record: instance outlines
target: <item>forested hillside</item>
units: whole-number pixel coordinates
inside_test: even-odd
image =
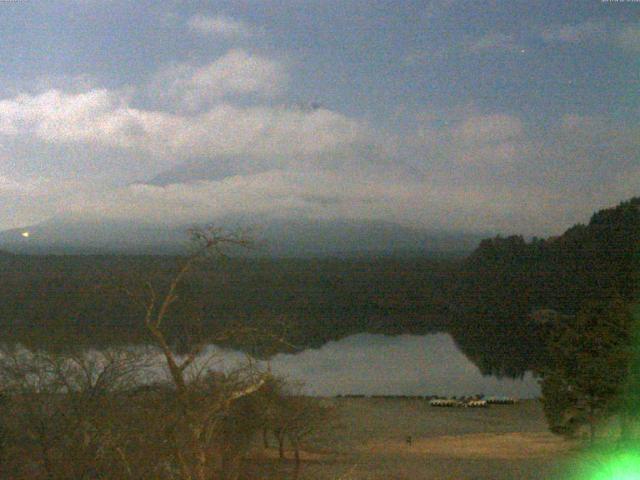
[[[576,225],[557,238],[525,240],[519,236],[483,240],[473,254],[463,260],[434,260],[426,258],[316,259],[220,259],[201,265],[187,281],[171,318],[172,339],[179,345],[200,334],[208,335],[234,325],[249,325],[268,331],[285,332],[291,344],[299,347],[316,346],[332,339],[363,331],[394,334],[450,331],[461,348],[485,373],[516,375],[540,365],[544,357],[544,339],[550,324],[539,321],[537,310],[573,316],[584,300],[617,295],[629,303],[636,298],[638,282],[638,246],[640,239],[640,197],[615,207],[595,213],[588,225]],[[167,285],[181,262],[181,257],[142,256],[29,256],[1,254],[0,321],[5,337],[51,346],[51,337],[63,345],[68,336],[96,345],[145,340],[141,323],[142,311],[123,291],[138,292],[147,279],[160,291]]]
[[[576,225],[557,238],[525,240],[520,236],[498,237],[482,241],[474,253],[464,261],[455,282],[455,293],[451,299],[454,335],[465,352],[486,372],[500,372],[512,374],[540,363],[544,355],[542,345],[548,324],[542,323],[536,312],[553,310],[560,315],[575,315],[585,301],[611,298],[617,296],[627,303],[637,300],[640,265],[639,253],[640,237],[640,198],[635,198],[614,208],[602,210],[593,215],[588,225]]]
[[[180,292],[180,299],[172,313],[171,330],[176,342],[186,341],[184,337],[195,326],[206,335],[236,324],[255,326],[265,330],[285,331],[291,343],[301,346],[318,346],[329,340],[362,331],[394,333],[440,330],[444,328],[447,294],[441,289],[453,284],[455,267],[453,262],[418,259],[323,260],[243,259],[215,259],[200,266],[185,283]],[[80,338],[90,343],[142,341],[142,311],[121,288],[137,294],[148,279],[159,292],[166,288],[183,259],[176,257],[112,256],[9,256],[2,259],[3,280],[0,286],[0,320],[6,335],[37,340],[40,336],[51,338],[54,331]]]

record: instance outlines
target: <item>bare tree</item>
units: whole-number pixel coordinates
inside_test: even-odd
[[[2,465],[2,473],[7,478],[88,478],[101,472],[113,472],[119,462],[116,450],[124,437],[117,418],[119,396],[137,382],[144,369],[144,359],[139,351],[110,349],[92,352],[34,352],[15,346],[4,347],[0,353],[0,383],[3,393],[2,429],[7,439],[7,454]]]
[[[216,229],[191,231],[196,247],[162,287],[149,281],[118,288],[118,296],[123,292],[141,308],[141,324],[151,340],[151,347],[92,350],[32,351],[16,346],[0,351],[0,392],[4,401],[0,403],[0,440],[7,439],[0,447],[0,478],[21,479],[127,479],[236,480],[241,472],[242,459],[256,436],[267,424],[266,418],[274,418],[278,399],[273,394],[281,388],[271,375],[258,369],[252,360],[230,372],[223,373],[211,369],[216,357],[206,346],[229,340],[251,337],[264,342],[266,336],[247,326],[228,328],[208,336],[198,331],[199,317],[186,315],[193,310],[181,308],[186,300],[193,300],[183,288],[191,274],[201,274],[200,265],[209,257],[225,256],[227,248],[249,248],[252,243],[242,234],[228,234]],[[172,344],[177,322],[182,323],[185,334],[181,345]],[[159,365],[163,366],[165,374],[157,383],[152,381]],[[266,335],[271,342],[283,341],[281,337]]]
[[[277,441],[280,459],[285,459],[285,440],[289,441],[293,449],[295,465],[295,479],[299,476],[301,464],[301,450],[306,440],[321,429],[326,428],[328,424],[335,420],[336,416],[335,407],[325,404],[322,400],[302,395],[299,390],[300,386],[287,385],[281,378],[278,384],[274,380],[274,386],[271,403],[271,408],[268,412],[266,419]],[[297,386],[298,392],[291,392],[292,387],[295,391]]]
[[[242,449],[238,447],[239,430],[232,434],[228,419],[232,417],[239,401],[258,392],[265,383],[265,376],[251,369],[226,380],[211,381],[215,377],[203,375],[208,370],[198,366],[196,361],[208,363],[200,357],[207,345],[247,334],[249,330],[242,327],[220,333],[212,337],[201,337],[185,343],[186,353],[179,354],[170,347],[166,325],[172,309],[179,299],[179,290],[186,277],[209,256],[226,256],[228,248],[251,248],[252,242],[243,234],[230,234],[214,228],[192,230],[191,234],[196,247],[193,253],[186,258],[162,295],[149,281],[145,283],[142,294],[129,290],[128,294],[144,309],[144,325],[155,345],[160,349],[173,389],[173,396],[170,400],[172,412],[161,419],[166,425],[164,438],[173,446],[173,459],[178,471],[178,477],[185,480],[204,480],[218,477],[228,479],[236,477],[237,468],[231,464],[236,463]],[[197,323],[199,318],[191,321]]]

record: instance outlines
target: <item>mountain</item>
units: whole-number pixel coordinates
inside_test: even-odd
[[[461,255],[471,252],[478,244],[483,236],[463,233],[433,232],[386,222],[350,221],[318,221],[309,219],[260,221],[240,218],[227,218],[216,224],[233,230],[234,226],[249,225],[258,244],[258,248],[250,254],[255,256],[300,257],[383,255]],[[26,227],[0,232],[0,249],[15,253],[40,254],[85,254],[108,253],[145,254],[177,254],[185,252],[189,246],[187,230],[194,225],[173,226],[127,221],[108,221],[66,220],[58,219]],[[28,231],[28,237],[22,236]]]
[[[358,222],[271,221],[260,224],[260,236],[268,245],[260,253],[299,256],[303,253],[370,257],[366,258],[271,258],[238,258],[210,263],[185,286],[185,312],[194,307],[202,314],[202,325],[209,333],[240,321],[264,330],[291,326],[290,340],[293,345],[317,347],[330,340],[365,331],[390,334],[446,331],[483,373],[518,377],[528,370],[544,368],[548,359],[545,341],[557,321],[570,321],[585,302],[618,298],[630,303],[637,301],[640,284],[640,197],[594,214],[588,225],[576,225],[557,237],[527,241],[521,236],[485,238],[469,256],[446,261],[425,257],[383,257],[370,254],[437,253],[475,244],[472,236],[425,232],[388,223]],[[0,269],[9,273],[0,284],[0,325],[6,337],[50,346],[52,328],[74,332],[94,345],[132,341],[139,333],[139,310],[122,296],[104,296],[104,291],[86,287],[150,277],[160,286],[169,282],[179,263],[172,257],[120,256],[66,256],[52,257],[0,255]],[[184,229],[123,222],[100,223],[56,221],[31,227],[29,239],[20,236],[26,229],[0,233],[0,252],[11,242],[26,251],[52,252],[92,251],[129,253],[147,248],[156,253],[163,244],[168,252],[176,250]],[[177,342],[184,340],[185,331],[178,321],[169,334]]]
[[[160,254],[177,253],[185,242],[186,235],[182,241],[173,229],[158,225],[120,221],[108,221],[104,222],[84,220],[51,220],[43,223],[0,232],[0,248],[13,253],[30,254],[62,254],[127,253],[148,253],[155,252]]]
[[[179,183],[188,183],[198,181],[214,181],[223,179],[232,176],[247,173],[250,169],[250,164],[245,158],[230,155],[228,156],[218,156],[214,158],[197,158],[191,159],[176,166],[160,173],[151,179],[143,182],[145,184],[159,186],[164,186]]]

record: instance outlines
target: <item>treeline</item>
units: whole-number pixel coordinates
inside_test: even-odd
[[[528,243],[520,236],[484,240],[467,261],[470,269],[500,279],[502,296],[497,299],[502,302],[517,291],[521,291],[520,297],[529,304],[541,308],[553,308],[566,313],[575,314],[585,298],[593,299],[607,297],[613,292],[628,300],[633,300],[637,292],[640,260],[637,255],[640,238],[640,196],[613,208],[602,210],[593,215],[588,225],[576,225],[560,236],[547,239],[534,239]],[[494,301],[496,294],[489,283],[484,291],[483,303]]]
[[[618,299],[627,304],[637,301],[640,269],[640,198],[635,198],[614,208],[602,210],[593,215],[588,225],[576,225],[560,236],[547,239],[534,239],[528,242],[522,236],[498,237],[482,241],[474,253],[465,260],[456,280],[455,294],[451,298],[452,331],[461,349],[487,373],[517,374],[528,368],[541,369],[547,360],[546,346],[553,324],[549,319],[572,318],[582,309],[585,303]]]
[[[171,312],[169,338],[179,346],[194,336],[214,336],[217,332],[238,324],[285,333],[290,343],[298,347],[319,346],[329,340],[360,332],[396,333],[438,331],[446,329],[447,293],[441,289],[451,286],[455,272],[454,263],[420,258],[409,260],[403,259],[337,260],[217,258],[197,266],[180,288],[180,299]],[[145,341],[146,332],[140,328],[141,309],[125,294],[124,289],[138,289],[148,281],[162,292],[185,259],[178,257],[140,256],[6,256],[1,259],[2,279],[0,283],[0,324],[8,337],[46,346],[52,331],[59,332],[58,338],[69,337],[95,345],[103,345]]]
[[[486,373],[516,376],[544,365],[549,327],[536,312],[549,312],[574,317],[586,299],[605,299],[615,295],[630,303],[637,293],[639,267],[637,250],[640,232],[639,197],[594,214],[588,225],[576,225],[557,238],[525,240],[522,236],[499,237],[484,240],[467,259],[392,258],[348,259],[279,259],[219,258],[198,266],[180,288],[180,300],[172,310],[167,338],[179,349],[187,348],[192,338],[215,336],[216,332],[242,325],[286,335],[292,348],[316,347],[328,341],[362,331],[389,334],[449,331],[466,355]],[[66,332],[76,343],[82,339],[93,346],[146,341],[147,335],[138,321],[142,312],[121,289],[136,288],[150,280],[160,291],[165,288],[183,259],[178,257],[146,256],[30,256],[0,255],[0,324],[7,337],[47,346],[52,331]],[[244,346],[229,338],[226,344],[254,349],[256,353],[268,354],[258,342]]]
[[[0,478],[9,480],[34,479],[130,479],[233,480],[239,478],[298,478],[302,466],[301,449],[314,443],[312,437],[330,425],[336,414],[333,406],[318,399],[302,396],[282,379],[245,367],[226,373],[185,371],[185,385],[177,385],[167,377],[157,376],[158,358],[142,350],[110,349],[93,352],[71,350],[61,353],[5,348],[0,351]],[[270,451],[277,451],[281,461],[272,463],[267,471],[263,468]],[[286,454],[293,455],[294,462],[283,462]]]
[[[169,279],[168,285],[161,290],[150,282],[119,285],[118,298],[124,296],[143,310],[138,322],[148,334],[149,346],[91,349],[69,342],[63,352],[31,350],[15,345],[6,345],[0,352],[0,479],[49,479],[66,478],[219,480],[235,480],[245,475],[248,466],[246,460],[260,431],[266,449],[270,432],[277,439],[281,460],[284,456],[285,439],[293,446],[295,457],[294,479],[299,477],[302,444],[313,432],[330,420],[331,409],[318,400],[291,395],[285,382],[266,371],[257,369],[249,359],[246,366],[223,372],[211,368],[218,357],[207,353],[208,337],[196,336],[180,355],[169,343],[168,328],[186,280],[209,254],[228,244],[244,245],[244,240],[209,229],[196,232],[197,249]],[[253,331],[243,326],[217,334],[243,337]],[[271,336],[265,342],[282,342],[282,338]],[[275,478],[282,478],[282,471],[278,471]],[[250,476],[266,478],[260,473]]]

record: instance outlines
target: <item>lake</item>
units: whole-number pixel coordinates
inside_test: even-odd
[[[327,396],[351,394],[378,395],[422,395],[457,396],[483,393],[488,396],[511,396],[519,398],[534,398],[540,395],[540,389],[536,378],[528,371],[522,379],[498,378],[494,376],[483,376],[478,369],[458,348],[449,334],[409,335],[393,336],[361,333],[328,343],[317,349],[308,349],[294,354],[276,354],[268,363],[272,371],[293,381],[305,383],[304,391],[310,395]],[[211,347],[210,351],[219,353],[221,363],[218,368],[231,368],[246,357],[238,352]]]

